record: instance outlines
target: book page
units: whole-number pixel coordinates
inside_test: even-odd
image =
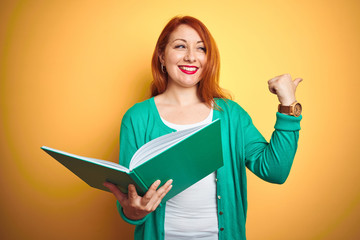
[[[105,167],[110,167],[112,168],[121,170],[121,171],[129,173],[129,168],[128,170],[125,166],[124,168],[123,166],[113,162],[108,162],[110,161],[96,159],[90,158],[87,159],[91,159],[93,160],[100,165],[107,166]]]
[[[179,142],[198,131],[203,128],[210,124],[202,124],[204,125],[197,126],[193,128],[183,130],[167,134],[157,138],[145,144],[140,148],[138,150],[134,155],[131,160],[129,167],[130,171],[136,167],[168,149],[172,146]]]

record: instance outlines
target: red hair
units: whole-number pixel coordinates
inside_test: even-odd
[[[199,35],[202,40],[203,40],[206,51],[207,62],[202,73],[201,79],[198,85],[197,93],[201,100],[210,106],[214,103],[214,98],[230,98],[230,95],[224,92],[224,91],[219,85],[220,56],[215,41],[206,26],[196,18],[188,16],[177,16],[170,20],[161,33],[156,44],[152,59],[152,70],[153,80],[151,84],[151,95],[152,97],[163,93],[167,87],[167,73],[162,71],[161,67],[160,56],[164,54],[166,46],[168,43],[169,37],[174,30],[180,25],[185,24],[193,28]]]

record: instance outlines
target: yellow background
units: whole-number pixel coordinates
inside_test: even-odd
[[[89,187],[57,162],[40,150],[40,146],[45,145],[73,153],[117,162],[119,127],[123,113],[136,102],[146,99],[151,78],[150,61],[158,35],[169,19],[178,14],[188,14],[201,19],[209,28],[217,42],[221,55],[221,85],[232,92],[234,99],[248,111],[260,131],[268,140],[274,127],[277,98],[267,90],[267,80],[279,74],[287,73],[304,79],[297,90],[297,98],[304,106],[298,152],[288,182],[279,186],[263,182],[248,171],[248,208],[247,239],[356,239],[360,237],[360,192],[359,169],[360,165],[359,126],[360,1],[316,1],[312,0],[296,1],[211,1],[77,1],[51,0],[15,1],[6,0],[0,6],[0,89],[1,112],[0,187],[0,239],[132,239],[133,226],[124,223],[118,215],[112,195]]]

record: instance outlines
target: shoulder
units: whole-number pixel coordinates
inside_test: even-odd
[[[151,98],[146,100],[135,104],[130,108],[127,110],[123,117],[122,122],[130,122],[146,118],[148,117],[151,110]]]
[[[247,114],[247,112],[236,102],[232,100],[228,99],[220,98],[216,98],[215,101],[216,104],[221,108],[220,113],[221,111],[232,115],[233,114]]]
[[[228,99],[215,99],[216,104],[220,107],[220,110],[217,110],[220,117],[222,119],[226,122],[229,122],[229,124],[233,124],[237,126],[243,126],[247,125],[252,122],[251,118],[247,112],[236,102],[232,100]]]

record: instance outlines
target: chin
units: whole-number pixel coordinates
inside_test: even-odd
[[[187,82],[181,82],[179,85],[183,87],[189,88],[194,87],[196,86],[197,88],[199,81],[189,81]]]

